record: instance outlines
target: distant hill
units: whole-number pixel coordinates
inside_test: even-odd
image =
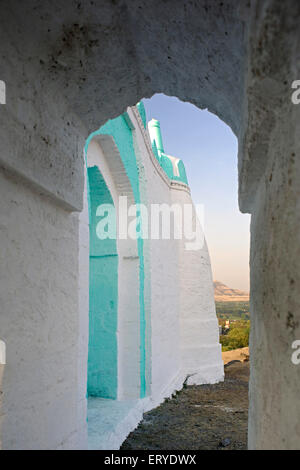
[[[214,287],[215,301],[218,302],[244,302],[249,301],[249,293],[237,289],[233,289],[218,281],[214,281]]]

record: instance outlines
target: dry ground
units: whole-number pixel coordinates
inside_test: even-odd
[[[213,385],[191,386],[184,389],[155,409],[144,414],[144,418],[136,430],[131,433],[123,444],[121,450],[210,450],[217,449],[221,450],[246,449],[247,437],[249,362],[234,362],[225,367],[225,382]]]
[[[222,353],[222,357],[224,364],[226,364],[234,360],[237,360],[242,362],[247,361],[249,361],[249,347],[245,347],[237,349],[229,351],[223,352]]]

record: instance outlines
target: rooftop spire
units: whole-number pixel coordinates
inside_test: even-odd
[[[150,136],[151,142],[155,141],[157,150],[158,150],[159,154],[164,152],[164,150],[162,138],[160,127],[160,123],[159,121],[155,119],[151,119],[148,124],[148,128]]]

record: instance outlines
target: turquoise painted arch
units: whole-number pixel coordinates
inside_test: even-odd
[[[97,131],[90,135],[86,143],[85,151],[87,155],[88,145],[95,136],[100,135],[108,135],[112,137],[117,147],[124,167],[130,183],[135,203],[140,205],[141,201],[139,174],[136,155],[134,150],[133,129],[130,125],[130,119],[127,113],[124,114],[115,119],[109,121]],[[140,398],[145,397],[150,388],[150,381],[145,378],[150,376],[146,369],[147,362],[146,339],[146,330],[147,328],[146,319],[144,291],[145,281],[144,250],[143,238],[138,238],[137,242],[137,246],[139,262],[139,298],[140,320]]]

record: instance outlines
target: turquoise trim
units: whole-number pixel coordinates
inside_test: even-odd
[[[155,140],[153,140],[152,145],[152,150],[156,158],[161,165],[161,158],[159,154],[157,149]]]
[[[134,129],[134,126],[127,112],[126,112],[124,113],[123,113],[122,117],[126,123],[129,129],[132,130]]]
[[[186,173],[185,166],[182,160],[181,159],[178,163],[178,168],[180,175],[179,180],[183,182],[188,185],[188,181]]]
[[[145,129],[147,125],[146,113],[144,105],[142,101],[138,103],[137,104],[136,106],[138,110],[142,120]]]
[[[181,159],[178,163],[179,176],[175,175],[172,163],[168,155],[164,154],[164,149],[161,131],[160,123],[157,119],[152,119],[148,124],[148,128],[153,152],[156,158],[169,179],[182,182],[188,185],[187,177],[184,165]]]
[[[170,180],[174,179],[173,170],[173,165],[169,157],[163,153],[160,154],[161,158],[161,166]]]

